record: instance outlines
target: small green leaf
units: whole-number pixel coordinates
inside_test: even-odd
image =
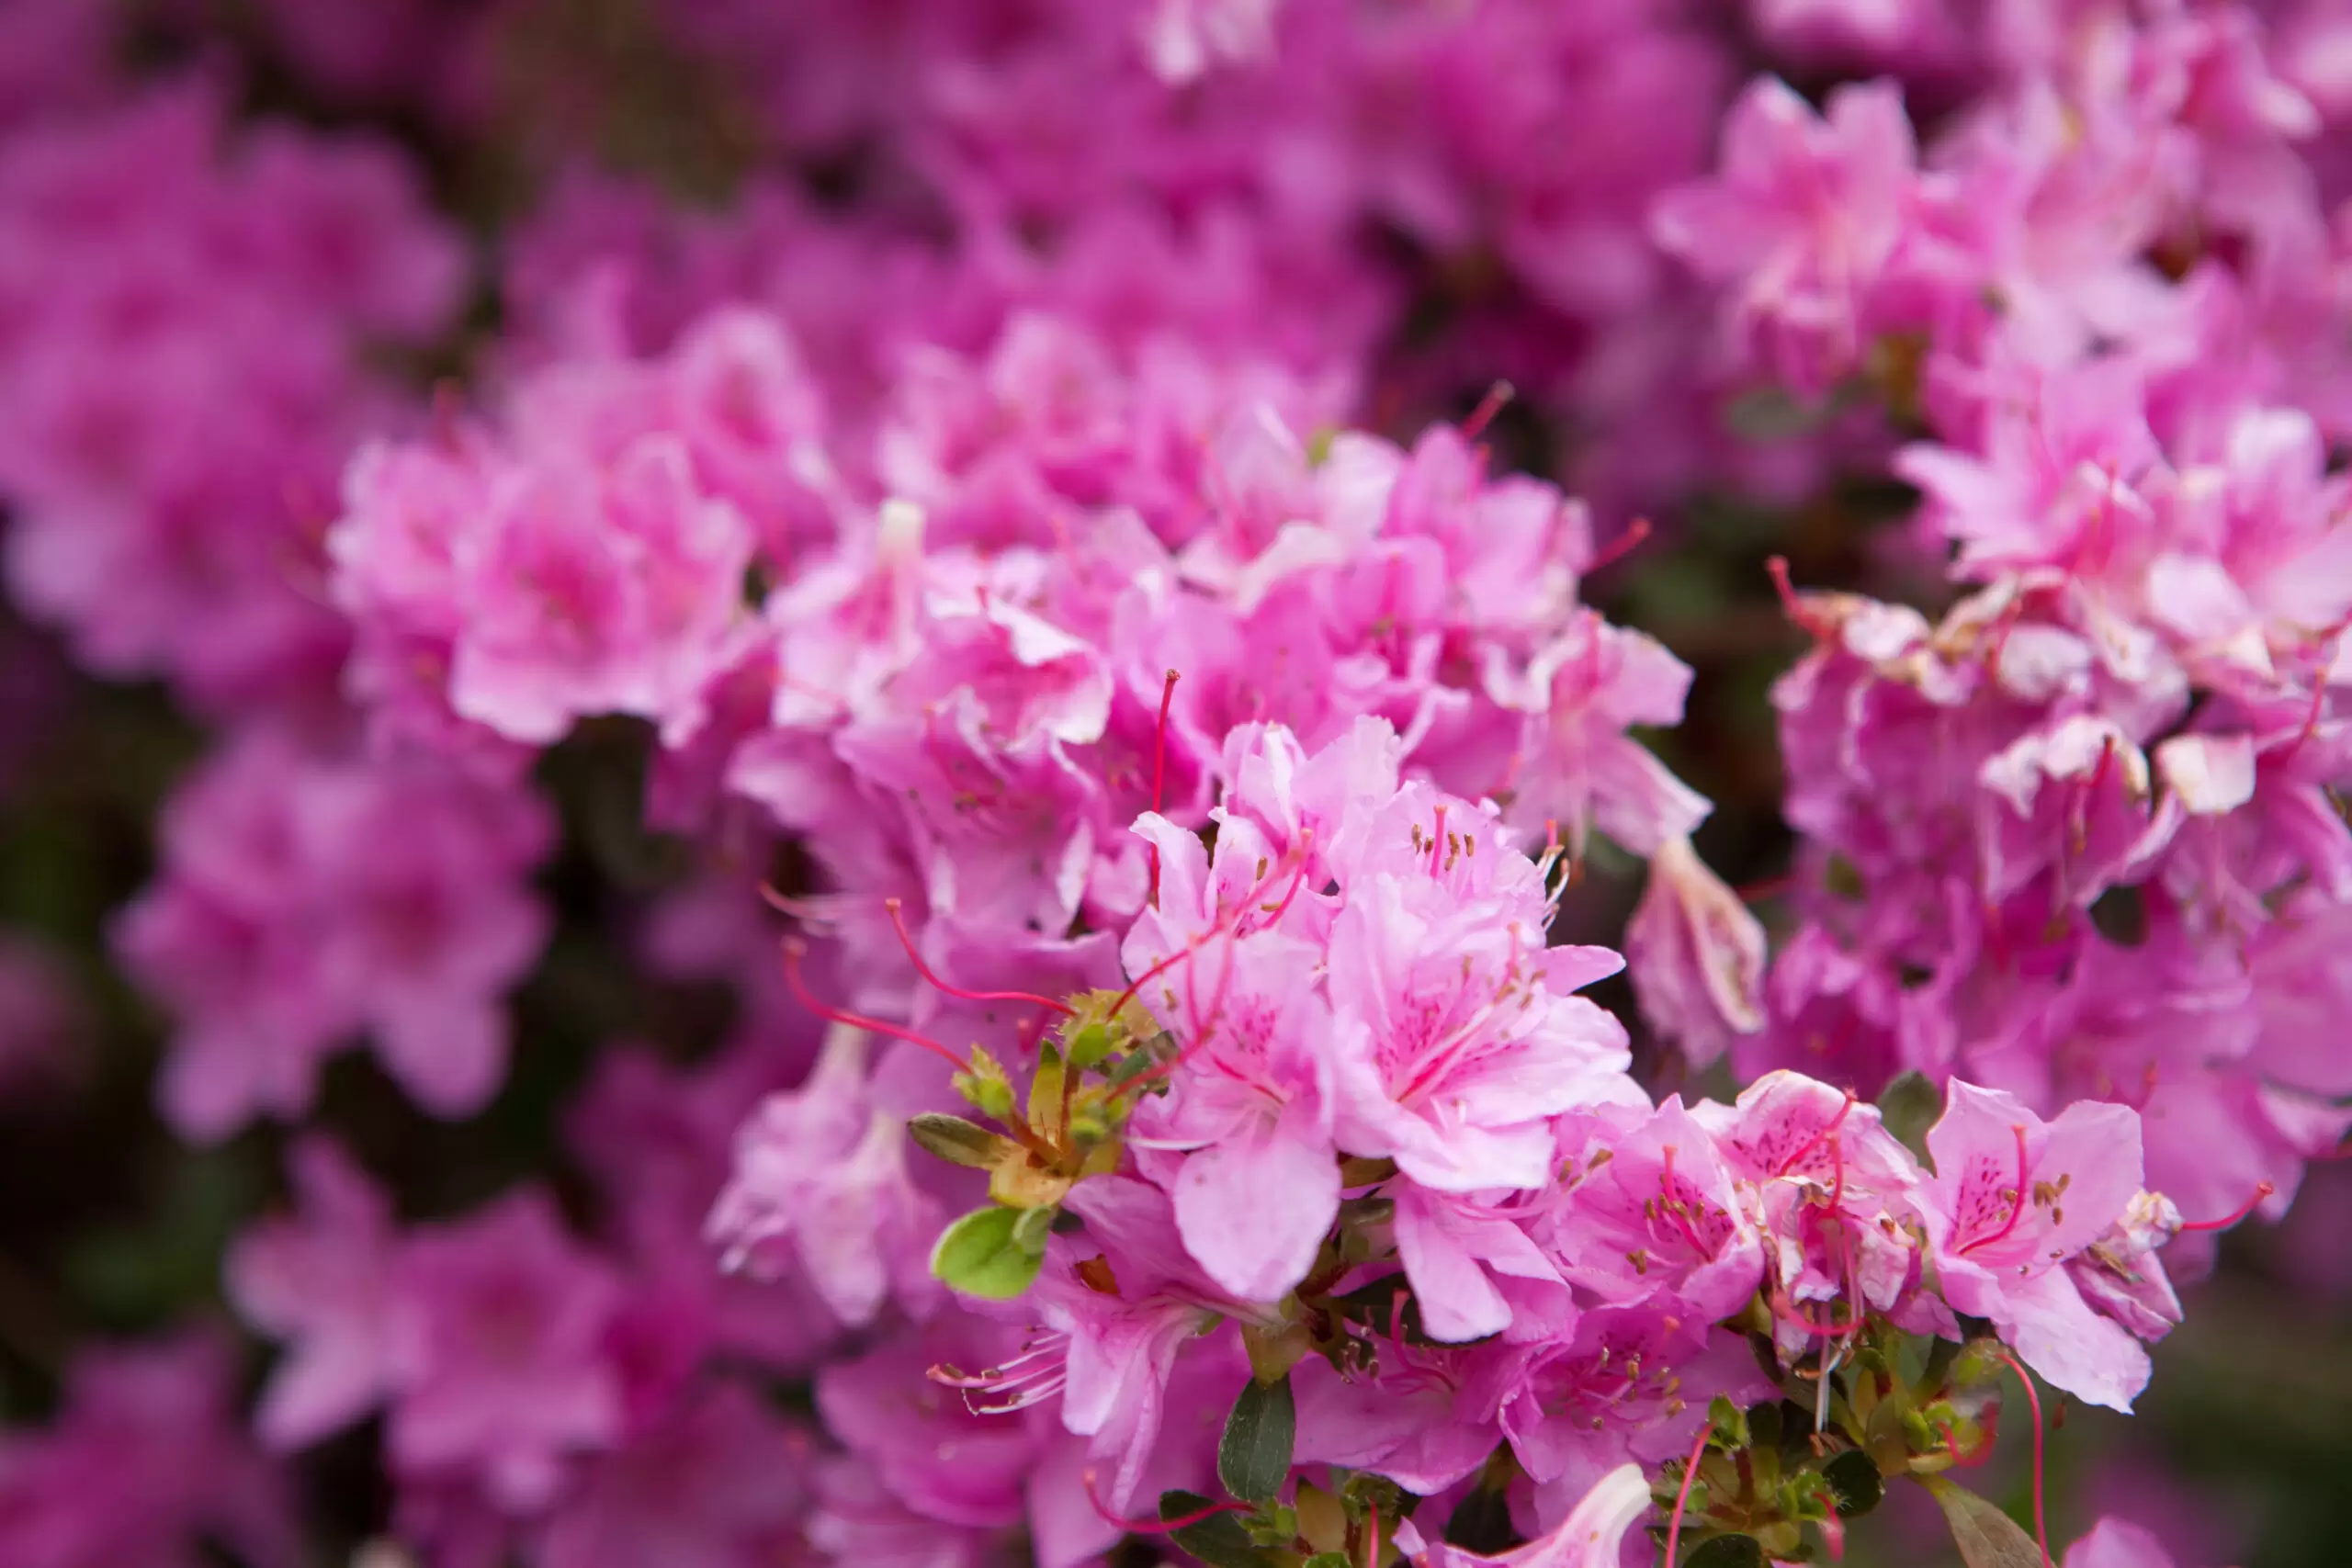
[[[1232,1512],[1217,1514],[1170,1532],[1173,1543],[1212,1568],[1272,1568],[1274,1558],[1251,1541],[1244,1526]],[[1162,1521],[1194,1514],[1210,1506],[1210,1499],[1187,1491],[1174,1490],[1164,1492],[1159,1498],[1159,1516]]]
[[[1042,1258],[1049,1235],[1060,1212],[1057,1206],[1049,1205],[1020,1211],[1012,1233],[1012,1244],[1023,1255]]]
[[[1065,1053],[1069,1067],[1077,1072],[1092,1068],[1106,1058],[1117,1043],[1117,1038],[1107,1023],[1091,1022],[1070,1032],[1065,1038]]]
[[[2034,1540],[1999,1507],[1979,1495],[1937,1476],[1922,1479],[1943,1510],[1955,1543],[1967,1568],[2042,1568],[2044,1558]]]
[[[1054,1129],[1060,1124],[1060,1108],[1067,1075],[1061,1055],[1050,1043],[1041,1043],[1038,1049],[1038,1061],[1033,1075],[1027,1104],[1027,1120],[1032,1128]]]
[[[1719,1536],[1702,1544],[1682,1561],[1681,1568],[1766,1568],[1768,1560],[1761,1545],[1755,1538],[1742,1534]]]
[[[1278,1503],[1261,1505],[1253,1514],[1234,1516],[1241,1520],[1246,1532],[1255,1544],[1289,1551],[1301,1531],[1295,1508]]]
[[[1042,1252],[1029,1253],[1017,1244],[1015,1233],[1026,1212],[991,1204],[968,1213],[950,1225],[934,1247],[931,1263],[932,1272],[949,1287],[963,1293],[989,1300],[1011,1300],[1022,1294],[1034,1281],[1042,1265]]]
[[[1353,1561],[1346,1552],[1318,1552],[1306,1559],[1300,1568],[1355,1568]]]
[[[1824,866],[1824,883],[1827,891],[1839,897],[1858,902],[1867,897],[1867,885],[1858,867],[1841,853],[1833,853]]]
[[[1878,1103],[1883,1126],[1922,1161],[1927,1159],[1926,1134],[1941,1113],[1943,1095],[1934,1083],[1914,1069],[1899,1075],[1880,1093]]]
[[[942,1113],[923,1113],[910,1120],[909,1130],[913,1141],[926,1151],[951,1163],[973,1168],[989,1168],[1011,1145],[1010,1141],[958,1116]]]
[[[1855,1517],[1869,1514],[1877,1507],[1884,1494],[1884,1478],[1874,1461],[1861,1450],[1849,1450],[1832,1456],[1822,1467],[1822,1474],[1837,1496],[1837,1512],[1843,1517]]]
[[[1113,1087],[1123,1087],[1150,1068],[1173,1058],[1178,1049],[1173,1035],[1162,1030],[1128,1051],[1104,1073],[1105,1079]]]
[[[1288,1476],[1295,1435],[1295,1409],[1288,1376],[1270,1384],[1252,1379],[1244,1385],[1230,1412],[1218,1450],[1217,1467],[1219,1480],[1233,1496],[1254,1503],[1273,1498]]]
[[[1767,386],[1748,389],[1736,394],[1724,408],[1724,421],[1734,434],[1747,442],[1768,444],[1791,440],[1820,428],[1839,408],[1839,400],[1834,396],[1806,400],[1780,387]]]

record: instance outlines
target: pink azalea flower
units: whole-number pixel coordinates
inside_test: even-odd
[[[1443,1343],[1464,1343],[1500,1333],[1521,1339],[1567,1332],[1576,1313],[1559,1266],[1529,1232],[1527,1220],[1510,1201],[1487,1204],[1400,1179],[1384,1190],[1394,1199],[1396,1253],[1429,1337]]]
[[[1945,1114],[1928,1135],[1937,1171],[1919,1197],[1940,1293],[1953,1310],[1991,1319],[2025,1362],[2054,1386],[2094,1404],[2127,1411],[2150,1373],[2146,1353],[2126,1329],[2095,1311],[2064,1265],[2097,1242],[2122,1216],[2142,1186],[2140,1119],[2125,1106],[2078,1101],[2047,1123],[2012,1096],[1953,1081]]]
[[[903,1119],[874,1104],[868,1089],[865,1036],[851,1026],[837,1024],[807,1083],[767,1097],[737,1136],[735,1173],[709,1214],[707,1234],[728,1247],[728,1266],[767,1275],[791,1266],[802,1271],[839,1320],[854,1327],[869,1323],[893,1295],[919,1311],[936,1300],[940,1291],[928,1270],[929,1252],[946,1216],[936,1201],[910,1181]]]
[[[1611,1097],[1628,1058],[1623,1030],[1611,1015],[1572,992],[1618,971],[1623,960],[1602,949],[1544,946],[1549,912],[1541,874],[1477,807],[1409,785],[1369,824],[1329,940],[1329,985],[1339,1021],[1340,1141],[1353,1153],[1392,1156],[1414,1180],[1444,1190],[1542,1186],[1549,1170],[1550,1115]]]
[[[526,1190],[463,1222],[421,1230],[405,1244],[392,1284],[387,1329],[393,1400],[387,1441],[396,1468],[420,1473],[477,1469],[485,1492],[499,1506],[516,1513],[538,1510],[560,1493],[576,1453],[611,1447],[622,1435],[622,1387],[607,1343],[624,1302],[621,1283],[604,1263],[583,1251],[565,1234],[545,1194]]]
[[[1678,1043],[1693,1067],[1703,1067],[1723,1055],[1735,1036],[1756,1034],[1766,1023],[1760,993],[1766,964],[1764,930],[1740,899],[1698,859],[1685,838],[1668,840],[1651,859],[1648,885],[1625,932],[1627,967],[1645,1015],[1660,1033]]]
[[[382,1401],[391,1383],[389,1335],[391,1289],[397,1274],[398,1252],[389,1201],[341,1148],[320,1137],[300,1144],[291,1156],[300,1216],[267,1222],[242,1237],[226,1260],[226,1287],[241,1315],[261,1332],[288,1343],[256,1415],[259,1433],[275,1449],[299,1448],[363,1417]]]
[[[1555,822],[1570,845],[1580,850],[1589,829],[1596,827],[1635,853],[1654,853],[1670,839],[1688,836],[1709,815],[1709,803],[1677,779],[1646,747],[1624,732],[1633,725],[1670,726],[1680,722],[1691,671],[1661,645],[1639,632],[1615,628],[1586,611],[1532,657],[1521,681],[1488,681],[1499,701],[1528,715],[1516,767],[1506,784],[1514,820],[1524,823]]]
[[[816,1444],[808,1429],[767,1408],[757,1393],[740,1383],[724,1383],[695,1398],[659,1427],[617,1450],[582,1462],[575,1486],[537,1531],[532,1561],[541,1568],[625,1568],[656,1562],[677,1568],[759,1568],[797,1547],[809,1501],[808,1477],[816,1464]]]
[[[546,934],[546,917],[520,883],[546,848],[552,824],[538,802],[514,786],[472,777],[427,756],[363,761],[312,752],[273,728],[243,734],[186,784],[166,813],[163,877],[120,917],[116,940],[130,972],[156,991],[183,1024],[158,1090],[168,1116],[191,1136],[220,1137],[257,1114],[299,1115],[311,1103],[320,1060],[353,1034],[369,1031],[386,1067],[424,1108],[446,1117],[470,1113],[490,1100],[503,1075],[507,1038],[499,996],[532,963]]]
[[[1897,88],[1887,83],[1843,85],[1831,95],[1826,118],[1815,113],[1784,83],[1768,77],[1750,85],[1724,123],[1721,175],[1666,194],[1654,210],[1651,230],[1660,243],[1710,279],[1737,284],[1736,321],[1743,337],[1754,333],[1773,368],[1803,391],[1816,392],[1858,361],[1871,324],[1871,298],[1905,236],[1917,179],[1915,141]]]
[[[1600,1476],[1558,1522],[1535,1540],[1506,1552],[1489,1557],[1441,1542],[1429,1542],[1411,1520],[1400,1521],[1396,1537],[1400,1549],[1415,1562],[1427,1562],[1434,1568],[1477,1568],[1487,1563],[1512,1568],[1618,1568],[1625,1537],[1651,1508],[1649,1484],[1638,1464],[1626,1463]]]
[[[2155,1536],[2142,1528],[2113,1517],[2100,1519],[2094,1529],[2067,1550],[2062,1568],[2174,1568],[2174,1560]]]
[[[1605,1475],[1630,1460],[1651,1467],[1687,1449],[1692,1433],[1706,1421],[1708,1402],[1719,1393],[1744,1405],[1768,1388],[1747,1346],[1735,1336],[1648,1306],[1599,1309],[1585,1314],[1572,1338],[1540,1347],[1497,1347],[1481,1352],[1485,1363],[1469,1382],[1469,1396],[1481,1406],[1495,1409],[1505,1438],[1535,1485],[1538,1513],[1556,1520]]]
[[[1717,1322],[1735,1314],[1764,1278],[1765,1247],[1714,1140],[1675,1095],[1645,1119],[1630,1124],[1606,1143],[1610,1158],[1575,1174],[1566,1201],[1547,1230],[1547,1247],[1570,1280],[1613,1307],[1656,1302],[1662,1310],[1678,1310],[1701,1322]]]
[[[0,1554],[15,1568],[107,1568],[135,1563],[143,1568],[199,1568],[213,1549],[227,1548],[260,1568],[290,1568],[305,1556],[285,1478],[252,1448],[239,1426],[233,1403],[233,1363],[225,1345],[198,1334],[141,1345],[85,1351],[68,1369],[61,1413],[50,1427],[19,1427],[0,1435]]]

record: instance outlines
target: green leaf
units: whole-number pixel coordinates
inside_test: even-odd
[[[1020,1296],[1034,1281],[1042,1265],[1042,1250],[1033,1254],[1020,1247],[1015,1233],[1026,1212],[991,1204],[968,1213],[950,1225],[935,1245],[931,1262],[932,1272],[950,1288],[966,1294],[989,1300],[1010,1300]]]
[[[1012,1243],[1022,1254],[1042,1259],[1050,1235],[1060,1210],[1057,1204],[1020,1211],[1012,1233]]]
[[[1170,1532],[1172,1542],[1212,1568],[1272,1568],[1274,1560],[1270,1553],[1253,1544],[1244,1526],[1232,1512],[1217,1514]],[[1162,1494],[1159,1499],[1159,1517],[1164,1520],[1184,1517],[1209,1506],[1211,1500],[1188,1491],[1173,1490]]]
[[[1033,1075],[1027,1104],[1027,1121],[1033,1128],[1054,1129],[1060,1123],[1060,1108],[1067,1075],[1062,1056],[1050,1043],[1041,1043],[1038,1049],[1038,1061]]]
[[[1995,1504],[1937,1475],[1922,1479],[1943,1510],[1955,1543],[1967,1568],[2043,1568],[2044,1556],[2032,1538]]]
[[[1232,1407],[1219,1445],[1217,1463],[1218,1479],[1233,1496],[1250,1502],[1263,1502],[1276,1495],[1289,1474],[1295,1433],[1295,1409],[1288,1376],[1270,1384],[1252,1379],[1246,1383]]]
[[[1918,1158],[1927,1161],[1926,1134],[1941,1114],[1943,1095],[1934,1083],[1914,1069],[1899,1075],[1886,1086],[1877,1100],[1883,1125]]]
[[[1106,1082],[1114,1087],[1122,1087],[1148,1069],[1173,1058],[1178,1050],[1174,1036],[1162,1030],[1129,1050],[1104,1073]]]
[[[1831,406],[1826,400],[1811,403],[1779,387],[1767,386],[1748,389],[1735,396],[1724,409],[1725,423],[1736,435],[1751,443],[1773,443],[1792,440],[1821,426]]]
[[[997,1162],[1012,1142],[960,1117],[943,1113],[925,1113],[910,1118],[908,1131],[915,1143],[930,1153],[951,1163],[973,1168],[988,1168]]]
[[[1091,1022],[1069,1032],[1065,1039],[1065,1055],[1070,1069],[1077,1071],[1091,1070],[1106,1058],[1118,1043],[1117,1037],[1105,1022]]]
[[[1703,1543],[1683,1560],[1681,1568],[1766,1568],[1768,1560],[1761,1545],[1755,1538],[1741,1533],[1717,1537]]]
[[[1869,1514],[1878,1506],[1884,1495],[1884,1479],[1875,1461],[1860,1450],[1847,1450],[1831,1457],[1822,1467],[1822,1474],[1836,1495],[1838,1513],[1843,1517],[1855,1517]]]
[[[1855,863],[1841,853],[1833,853],[1824,866],[1824,883],[1827,891],[1839,897],[1851,901],[1860,901],[1868,897],[1867,884]]]

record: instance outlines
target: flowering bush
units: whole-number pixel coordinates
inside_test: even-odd
[[[1920,1551],[1924,1523],[1973,1568],[2158,1568],[2243,1551],[2222,1509],[2103,1503],[2135,1461],[2115,1446],[2050,1529],[2045,1448],[2070,1405],[2126,1414],[2163,1380],[2152,1347],[2248,1289],[2215,1238],[2256,1216],[2323,1294],[2335,1156],[2352,1130],[2352,121],[2351,32],[2326,4],[1902,0],[969,0],[220,4],[4,0],[23,41],[0,122],[0,467],[10,611],[0,626],[0,1111],[29,1130],[1,1175],[0,1562],[40,1568],[328,1562],[378,1568],[1074,1568],[1192,1558],[1215,1568],[1753,1568]]]

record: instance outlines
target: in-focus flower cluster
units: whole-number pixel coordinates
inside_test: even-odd
[[[1398,775],[1399,739],[1374,718],[1312,751],[1280,727],[1245,726],[1227,737],[1212,845],[1152,812],[1134,830],[1157,850],[1157,888],[1120,944],[1125,989],[1007,999],[1052,1025],[1009,1062],[977,1045],[951,1087],[993,1127],[934,1108],[911,1118],[922,1146],[986,1178],[986,1201],[942,1232],[939,1184],[922,1185],[867,1108],[946,1046],[906,1032],[862,1084],[847,1032],[808,1087],[774,1099],[747,1131],[714,1228],[755,1271],[801,1270],[870,1319],[884,1290],[898,1292],[900,1381],[860,1379],[866,1413],[824,1407],[831,1427],[915,1516],[956,1527],[961,1466],[906,1467],[883,1413],[925,1359],[989,1430],[1027,1432],[1024,1487],[1082,1492],[1100,1517],[1073,1517],[1039,1542],[1042,1562],[1074,1562],[1111,1543],[1136,1496],[1192,1490],[1208,1461],[1198,1403],[1232,1403],[1215,1465],[1272,1547],[1299,1532],[1309,1484],[1278,1502],[1292,1465],[1331,1464],[1398,1489],[1348,1496],[1353,1530],[1385,1505],[1513,1488],[1539,1527],[1555,1525],[1621,1464],[1657,1466],[1708,1431],[1742,1449],[1738,1412],[1796,1389],[1838,1434],[1815,1457],[1862,1450],[1872,1474],[1936,1473],[1985,1440],[1983,1384],[1999,1363],[1976,1341],[1914,1383],[1894,1378],[1894,1345],[1906,1336],[1962,1348],[1962,1318],[1983,1321],[2053,1387],[2126,1410],[2149,1374],[2142,1339],[2162,1337],[2180,1315],[2156,1253],[2181,1227],[2172,1204],[2143,1190],[2139,1118],[2124,1106],[2079,1104],[2047,1122],[2009,1094],[1960,1084],[1928,1141],[1934,1175],[1850,1094],[1789,1072],[1766,1076],[1731,1105],[1654,1104],[1627,1075],[1623,1028],[1574,991],[1620,967],[1606,950],[1547,945],[1560,846],[1532,861],[1486,807]],[[1839,1504],[1824,1471],[1792,1469],[1777,1489],[1702,1495],[1693,1528],[1758,1534],[1793,1550],[1805,1526],[1835,1528]],[[1274,1459],[1247,1448],[1261,1405],[1280,1409]],[[968,1333],[1001,1358],[970,1371]],[[944,1305],[922,1264],[964,1303]]]

